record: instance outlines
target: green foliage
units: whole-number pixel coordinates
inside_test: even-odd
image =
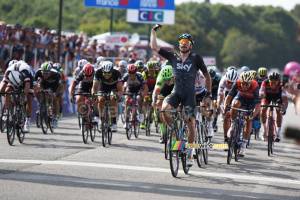
[[[289,12],[281,8],[268,6],[253,6],[243,5],[236,7],[220,4],[215,4],[190,2],[176,5],[176,10],[175,25],[165,27],[157,33],[158,37],[174,45],[176,51],[178,51],[178,36],[183,33],[188,32],[194,37],[195,41],[193,52],[198,52],[204,56],[216,56],[218,66],[221,67],[229,65],[247,65],[254,69],[262,66],[283,68],[286,63],[292,60],[300,61],[299,58],[300,46],[296,43],[297,33],[297,28],[300,17],[300,4],[296,5],[293,10]],[[10,24],[19,23],[24,26],[31,26],[39,28],[46,26],[52,29],[57,29],[58,25],[59,0],[12,0],[6,1],[2,0],[0,4],[0,19]],[[110,25],[111,9],[84,7],[84,0],[63,0],[63,17],[62,26],[63,30],[78,32],[83,31],[89,36],[99,34],[110,31]],[[149,35],[150,24],[126,23],[126,10],[116,8],[113,12],[113,31],[125,31],[131,33],[137,32],[142,35]]]

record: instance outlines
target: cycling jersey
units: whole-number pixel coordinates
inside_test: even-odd
[[[43,77],[42,72],[44,70],[40,69],[36,72],[34,79],[35,78],[36,82],[37,81],[39,77],[40,79],[39,85],[43,87],[43,89],[48,89],[50,88],[53,92],[57,92],[56,91],[61,83],[62,83],[61,79],[61,75],[60,74],[57,70],[53,69],[51,69],[51,76],[46,79]]]
[[[229,87],[228,83],[227,85],[227,80],[226,76],[223,76],[219,84],[218,93],[219,94],[225,95],[224,94],[224,90],[226,95],[226,92],[228,95],[228,93],[232,87],[232,85]]]
[[[109,79],[105,79],[103,75],[103,71],[101,67],[100,69],[97,70],[94,77],[94,81],[92,82],[99,82],[99,80],[101,84],[112,85],[117,83],[121,83],[121,75],[119,71],[115,69],[112,70],[112,74],[110,78]]]
[[[77,67],[76,67],[74,71],[75,76],[74,74],[74,81],[75,79],[78,75],[82,69],[83,68]]]
[[[184,62],[182,61],[181,56],[173,52],[169,52],[161,48],[160,49],[159,54],[170,62],[172,66],[175,80],[175,85],[172,93],[168,96],[166,100],[172,107],[177,108],[180,102],[185,106],[191,108],[191,114],[195,117],[196,100],[195,83],[197,72],[200,69],[203,73],[203,74],[207,73],[207,69],[200,54],[194,53],[190,53]]]
[[[257,76],[256,81],[259,85],[260,88],[261,86],[261,85],[264,80],[258,77]]]
[[[93,82],[88,82],[85,78],[82,70],[76,77],[72,84],[75,86],[79,85],[77,93],[90,93],[91,90],[93,85]]]
[[[267,79],[262,82],[262,84],[259,93],[264,95],[262,102],[265,103],[269,104],[272,100],[277,102],[281,104],[283,102],[282,100],[282,96],[287,96],[287,93],[285,89],[283,88],[282,87],[280,82],[279,81],[274,89],[271,88],[271,83],[270,85],[269,79]]]
[[[238,94],[245,98],[254,99],[256,101],[260,101],[259,96],[259,88],[258,83],[254,80],[252,80],[251,85],[247,91],[243,90],[241,86],[241,79],[238,79],[236,83],[235,82],[231,89],[229,93],[229,95],[234,97]]]
[[[212,93],[212,100],[217,100],[217,98],[218,90],[221,78],[219,77],[222,75],[216,74],[215,77],[212,82],[212,89],[211,87]]]
[[[199,70],[196,77],[195,86],[196,95],[203,93],[205,90],[205,85],[206,85],[204,76],[202,72],[200,71]]]
[[[157,78],[159,74],[159,72],[155,70],[153,76],[154,77],[150,77],[150,72],[149,74],[148,69],[142,73],[143,78],[147,83],[147,85],[149,89],[149,91],[153,91],[157,80]]]
[[[162,87],[165,83],[165,81],[163,79],[162,73],[159,73],[159,74],[156,81],[155,88],[154,90],[156,91],[160,91]],[[172,84],[173,86],[174,84],[174,78],[171,79],[173,79]]]

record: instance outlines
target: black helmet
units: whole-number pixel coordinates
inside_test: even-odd
[[[280,81],[280,76],[278,72],[271,72],[270,74],[269,72],[268,79],[271,81]]]
[[[185,34],[180,35],[178,41],[180,41],[182,39],[187,39],[192,43],[190,44],[194,45],[194,40],[192,36],[188,33],[183,33]]]
[[[213,68],[209,67],[208,70],[209,75],[210,74],[212,80],[215,78],[216,74],[216,72]]]
[[[133,58],[129,58],[128,60],[128,64],[133,64],[137,61]]]

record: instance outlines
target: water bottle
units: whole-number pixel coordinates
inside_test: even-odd
[[[95,112],[92,112],[91,117],[92,123],[94,120],[95,114],[93,113]]]
[[[254,128],[259,128],[259,121],[258,120],[254,120]]]

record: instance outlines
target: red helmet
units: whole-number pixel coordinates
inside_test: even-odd
[[[136,72],[137,70],[137,66],[136,68],[135,64],[130,64],[128,67],[128,71],[131,72]]]
[[[94,67],[90,64],[86,64],[83,68],[83,74],[86,76],[90,76],[94,74]]]

